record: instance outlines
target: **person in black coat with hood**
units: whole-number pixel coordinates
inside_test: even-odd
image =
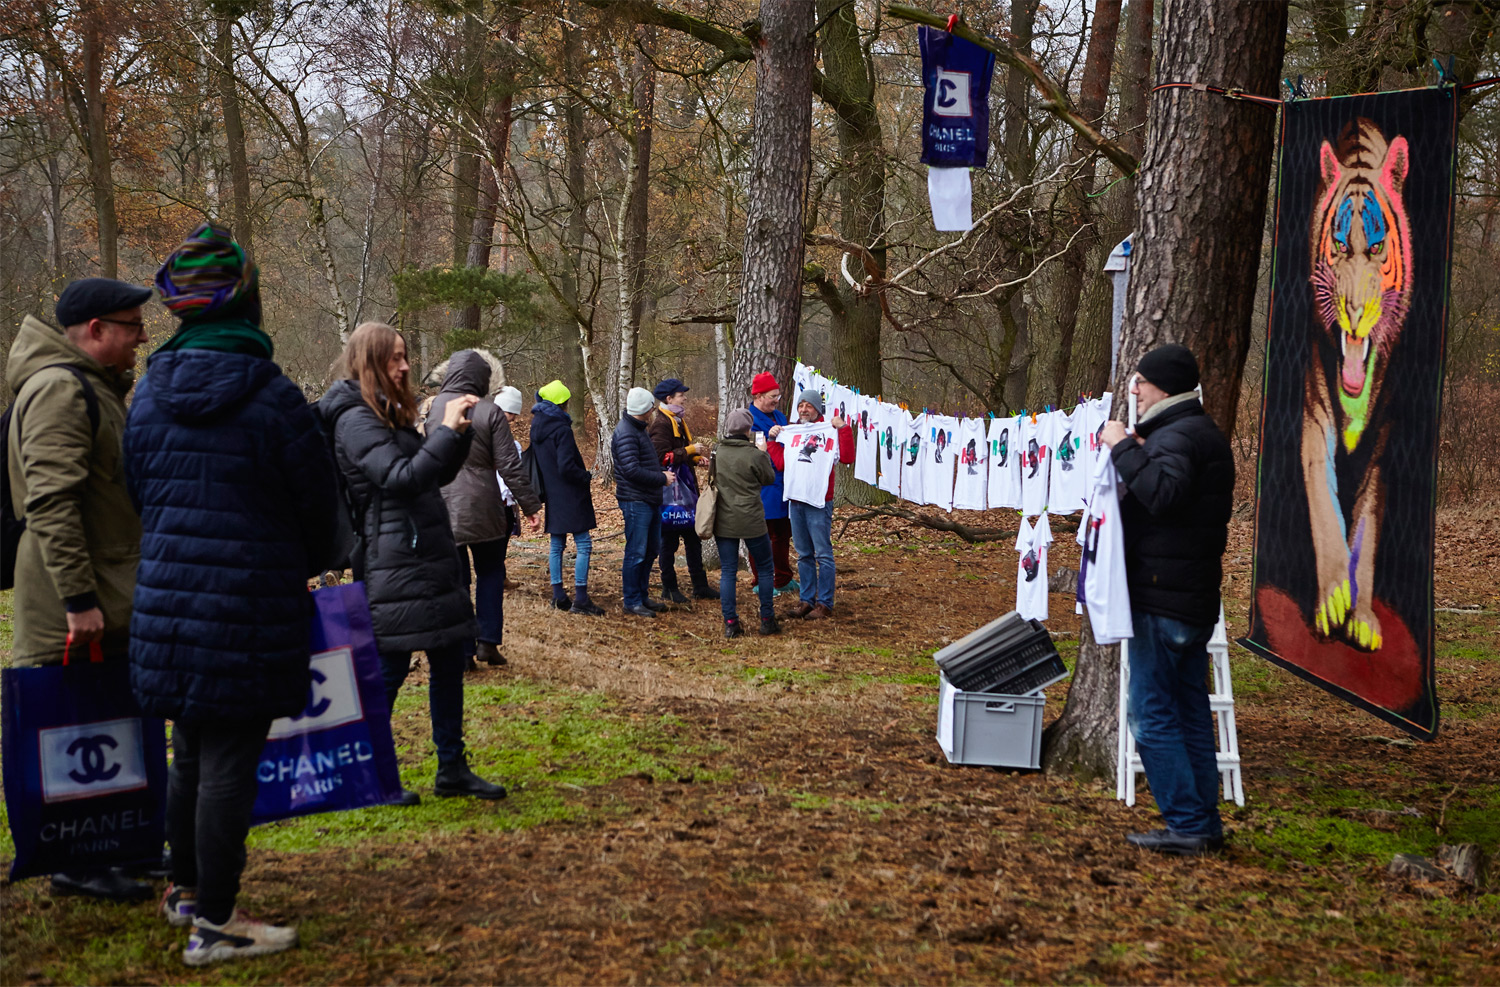
[[[1214,720],[1208,693],[1208,644],[1219,615],[1222,566],[1236,478],[1231,447],[1222,432],[1205,412],[1196,392],[1200,371],[1193,353],[1184,346],[1166,343],[1142,356],[1131,391],[1137,398],[1139,418],[1132,436],[1118,420],[1106,424],[1101,435],[1121,482],[1120,517],[1134,635],[1129,646],[1129,718],[1150,787],[1168,829],[1126,837],[1135,846],[1173,855],[1198,855],[1223,846]]]
[[[593,616],[603,615],[603,611],[589,598],[587,586],[592,544],[590,532],[597,524],[592,498],[592,474],[585,465],[572,428],[572,420],[565,408],[572,394],[559,379],[542,386],[532,410],[530,449],[541,475],[545,507],[545,530],[551,537],[549,564],[553,608]],[[577,556],[574,571],[574,596],[569,600],[563,584],[562,557],[569,533],[573,536]]]
[[[318,404],[326,427],[332,430],[338,467],[361,514],[352,560],[355,578],[365,580],[388,699],[391,707],[409,670],[413,651],[425,651],[429,668],[429,697],[433,736],[439,760],[435,794],[503,799],[506,789],[481,779],[468,768],[462,736],[464,649],[476,638],[477,628],[441,488],[455,479],[465,462],[471,440],[466,414],[478,400],[467,393],[446,403],[441,424],[430,428],[425,438],[413,427],[417,404],[410,390],[405,341],[395,329],[381,323],[364,323],[351,335],[342,359],[348,378],[336,381]]]

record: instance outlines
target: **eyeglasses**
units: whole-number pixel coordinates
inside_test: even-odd
[[[126,321],[102,318],[97,321],[138,329],[143,328],[144,324],[143,320],[131,321]]]

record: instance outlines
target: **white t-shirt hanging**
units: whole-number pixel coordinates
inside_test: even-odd
[[[1016,610],[1022,618],[1045,621],[1048,617],[1048,579],[1047,546],[1053,541],[1047,514],[1041,513],[1034,524],[1025,518],[1021,519],[1016,546],[1018,554]]]
[[[1110,418],[1112,395],[1107,391],[1101,398],[1088,401],[1080,405],[1080,410],[1084,415],[1084,423],[1081,429],[1085,440],[1086,459],[1089,464],[1089,475],[1092,476],[1092,464],[1108,451],[1100,439],[1104,426]]]
[[[794,366],[793,380],[796,393],[793,398],[800,396],[802,391],[811,388],[813,372],[811,368],[798,361]]]
[[[785,426],[778,435],[778,440],[783,444],[785,469],[783,487],[785,502],[794,500],[820,507],[827,503],[828,483],[833,464],[837,457],[837,440],[835,431],[828,421],[817,423]]]
[[[1087,460],[1084,454],[1083,426],[1084,412],[1081,404],[1071,412],[1052,411],[1053,449],[1050,458],[1050,473],[1047,509],[1050,513],[1065,514],[1084,510],[1086,506],[1087,487],[1089,470]]]
[[[1051,417],[1045,413],[1036,416],[1034,421],[1031,415],[1022,415],[1018,447],[1021,457],[1021,512],[1027,516],[1039,515],[1047,509],[1048,501],[1049,460],[1051,443]]]
[[[854,474],[856,479],[874,487],[878,483],[877,456],[877,433],[874,426],[874,413],[877,406],[873,399],[863,396],[856,396],[855,401],[858,411],[851,425],[855,437],[856,449],[855,453]]]
[[[958,421],[954,417],[929,414],[922,435],[922,477],[924,497],[926,503],[946,511],[952,511],[953,493],[957,450],[954,445],[957,432]]]
[[[907,416],[896,406],[880,402],[874,426],[877,448],[877,477],[879,489],[894,495],[899,495],[901,491],[901,468],[902,456],[900,452],[905,438],[904,425]]]
[[[902,446],[898,451],[901,456],[901,498],[913,504],[925,504],[924,495],[921,448],[927,414],[907,415],[901,432]]]
[[[1093,461],[1091,491],[1086,515],[1078,530],[1077,540],[1081,548],[1075,612],[1082,614],[1087,606],[1095,640],[1101,644],[1113,644],[1133,637],[1133,624],[1125,567],[1123,534],[1119,513],[1117,475],[1113,462],[1108,456]]]
[[[836,414],[848,421],[857,414],[855,401],[857,397],[851,389],[839,384],[833,384],[830,389],[829,395],[825,409],[825,418],[832,419]]]
[[[989,459],[988,506],[992,509],[1012,509],[1021,507],[1020,461],[1019,448],[1019,416],[995,418],[990,421],[988,432]]]
[[[984,510],[987,506],[988,464],[988,442],[985,435],[983,419],[967,418],[960,422],[955,443],[958,453],[953,496],[953,509],[958,510]]]

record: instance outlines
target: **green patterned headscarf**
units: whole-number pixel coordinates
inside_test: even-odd
[[[207,348],[271,358],[273,350],[272,342],[260,327],[261,315],[257,268],[228,230],[205,221],[168,257],[157,273],[156,285],[163,304],[183,322],[180,330],[160,350]]]

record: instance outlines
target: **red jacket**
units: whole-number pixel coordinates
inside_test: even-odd
[[[839,455],[838,462],[845,465],[852,465],[855,461],[855,445],[851,426],[846,418],[845,424],[837,430]],[[831,470],[827,493],[825,497],[825,504],[833,499],[835,483],[835,475]],[[809,424],[823,421],[825,419],[821,416],[812,422],[799,422],[796,424]],[[773,454],[773,464],[782,458]],[[775,443],[778,453],[782,451],[780,443]],[[778,465],[778,469],[784,469],[783,465]]]

